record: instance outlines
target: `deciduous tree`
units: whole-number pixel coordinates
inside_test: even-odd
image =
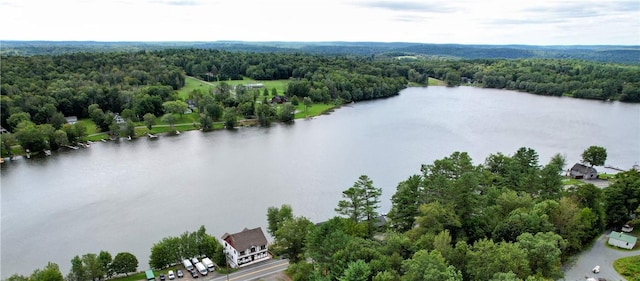
[[[116,274],[123,274],[128,275],[128,273],[136,271],[138,266],[138,261],[136,257],[132,254],[128,252],[119,252],[114,258],[111,264],[111,270]]]
[[[604,147],[596,146],[591,146],[585,150],[581,155],[583,164],[584,163],[586,163],[592,166],[603,166],[607,158],[607,152],[605,148]]]

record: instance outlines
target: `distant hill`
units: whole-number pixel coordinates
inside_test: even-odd
[[[83,41],[1,41],[0,46],[0,55],[46,55],[79,52],[141,51],[182,48],[216,49],[232,51],[302,53],[333,55],[374,56],[382,55],[405,56],[429,56],[446,57],[452,59],[498,59],[543,58],[578,59],[583,60],[632,64],[640,64],[640,46],[618,46],[612,45],[590,46],[583,45],[569,46],[498,45],[427,44],[399,42],[384,43],[378,42],[283,42],[276,41],[264,42],[229,41],[195,42],[105,42]]]

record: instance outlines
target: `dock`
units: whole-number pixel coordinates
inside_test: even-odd
[[[605,165],[607,166],[603,166],[606,168],[615,170],[623,172],[626,171],[626,170],[616,167],[608,165]]]
[[[75,150],[79,149],[79,147],[68,145],[65,146],[65,147]]]

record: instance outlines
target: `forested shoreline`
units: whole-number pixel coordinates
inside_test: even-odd
[[[80,52],[55,55],[19,56],[2,56],[1,69],[0,124],[12,134],[3,134],[3,151],[16,144],[35,152],[50,149],[82,140],[88,130],[80,125],[66,125],[65,115],[92,119],[100,131],[118,135],[131,135],[134,129],[134,122],[145,122],[150,129],[160,117],[168,123],[182,115],[187,102],[196,109],[202,129],[211,129],[213,122],[225,122],[226,127],[233,127],[239,118],[257,118],[262,126],[274,121],[291,121],[295,108],[289,104],[306,103],[340,104],[392,96],[410,85],[426,86],[430,77],[442,80],[449,86],[468,85],[490,88],[514,90],[544,95],[630,102],[640,102],[640,66],[572,60],[546,59],[532,59],[434,60],[411,57],[369,56],[336,56],[295,53],[270,53],[236,52],[207,49],[166,49],[168,50],[125,52]],[[186,97],[179,97],[176,91],[184,86],[186,76],[192,76],[205,81],[227,81],[248,78],[260,81],[284,79],[289,81],[284,93],[266,91],[262,96],[260,90],[240,86],[234,88],[221,82],[212,92],[193,91]],[[273,104],[266,97],[286,96],[289,102]],[[123,117],[126,125],[116,125],[115,115]]]
[[[498,153],[488,155],[481,164],[475,164],[467,152],[454,152],[446,157],[420,166],[418,172],[399,182],[391,199],[391,210],[382,221],[379,211],[383,189],[365,174],[342,192],[342,198],[335,207],[336,216],[322,222],[312,222],[304,216],[296,216],[294,210],[285,203],[279,207],[271,207],[266,210],[267,230],[274,239],[268,248],[277,257],[286,257],[291,261],[286,273],[295,281],[313,280],[368,281],[431,281],[450,280],[541,281],[558,280],[563,277],[562,266],[570,263],[573,256],[587,248],[607,229],[619,229],[623,224],[640,224],[640,172],[635,170],[618,173],[605,189],[589,183],[564,184],[562,173],[566,164],[562,154],[555,154],[546,165],[541,164],[537,153],[533,148],[522,147],[510,155]],[[72,266],[65,279],[57,264],[51,262],[42,269],[36,269],[30,277],[14,274],[7,281],[41,280],[72,281],[101,280],[139,270],[137,259],[128,252],[119,253],[113,260],[107,251],[76,256],[70,261]],[[161,272],[185,258],[205,255],[212,258],[221,269],[227,265],[221,244],[201,226],[196,232],[186,232],[179,236],[163,238],[151,247],[149,266]],[[582,162],[588,164],[603,164],[606,158],[606,149],[592,146],[582,154]]]
[[[637,199],[640,195],[640,172],[633,170],[617,174],[611,185],[603,189],[589,183],[564,186],[561,173],[565,164],[562,156],[558,153],[545,165],[540,164],[535,149],[522,147],[512,155],[492,154],[476,166],[466,152],[455,152],[444,158],[422,166],[420,172],[399,183],[392,197],[392,209],[387,215],[388,224],[381,223],[378,211],[382,190],[366,175],[360,176],[353,185],[343,191],[343,198],[335,209],[337,216],[317,225],[302,216],[295,216],[290,206],[272,207],[267,212],[269,232],[276,238],[272,250],[290,258],[291,264],[287,271],[294,281],[311,280],[385,281],[474,280],[560,280],[563,276],[562,267],[574,255],[587,248],[606,228],[617,229],[626,223],[640,222],[633,214],[640,215],[640,210]]]

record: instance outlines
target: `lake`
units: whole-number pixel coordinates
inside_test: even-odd
[[[260,226],[266,231],[267,207],[290,203],[296,216],[304,216],[317,223],[333,216],[342,191],[353,185],[360,175],[367,174],[383,192],[380,212],[387,212],[398,183],[419,172],[421,164],[429,164],[456,151],[466,151],[478,165],[490,154],[500,152],[511,155],[521,147],[531,147],[539,153],[540,164],[546,164],[555,153],[562,153],[567,159],[567,169],[580,159],[580,154],[591,145],[604,146],[608,153],[607,164],[627,169],[640,160],[640,104],[631,104],[539,96],[511,91],[465,87],[406,88],[396,97],[347,105],[328,115],[305,120],[296,120],[294,124],[274,124],[268,128],[253,127],[211,132],[190,131],[174,136],[162,136],[157,140],[140,139],[131,141],[99,142],[86,149],[59,151],[47,158],[21,159],[1,164],[1,279],[16,273],[27,275],[51,261],[59,264],[65,276],[69,271],[71,257],[106,250],[114,256],[119,252],[132,252],[139,261],[138,271],[147,269],[151,246],[166,236],[177,236],[186,231],[194,231],[204,224],[208,233],[219,238],[223,234]]]

